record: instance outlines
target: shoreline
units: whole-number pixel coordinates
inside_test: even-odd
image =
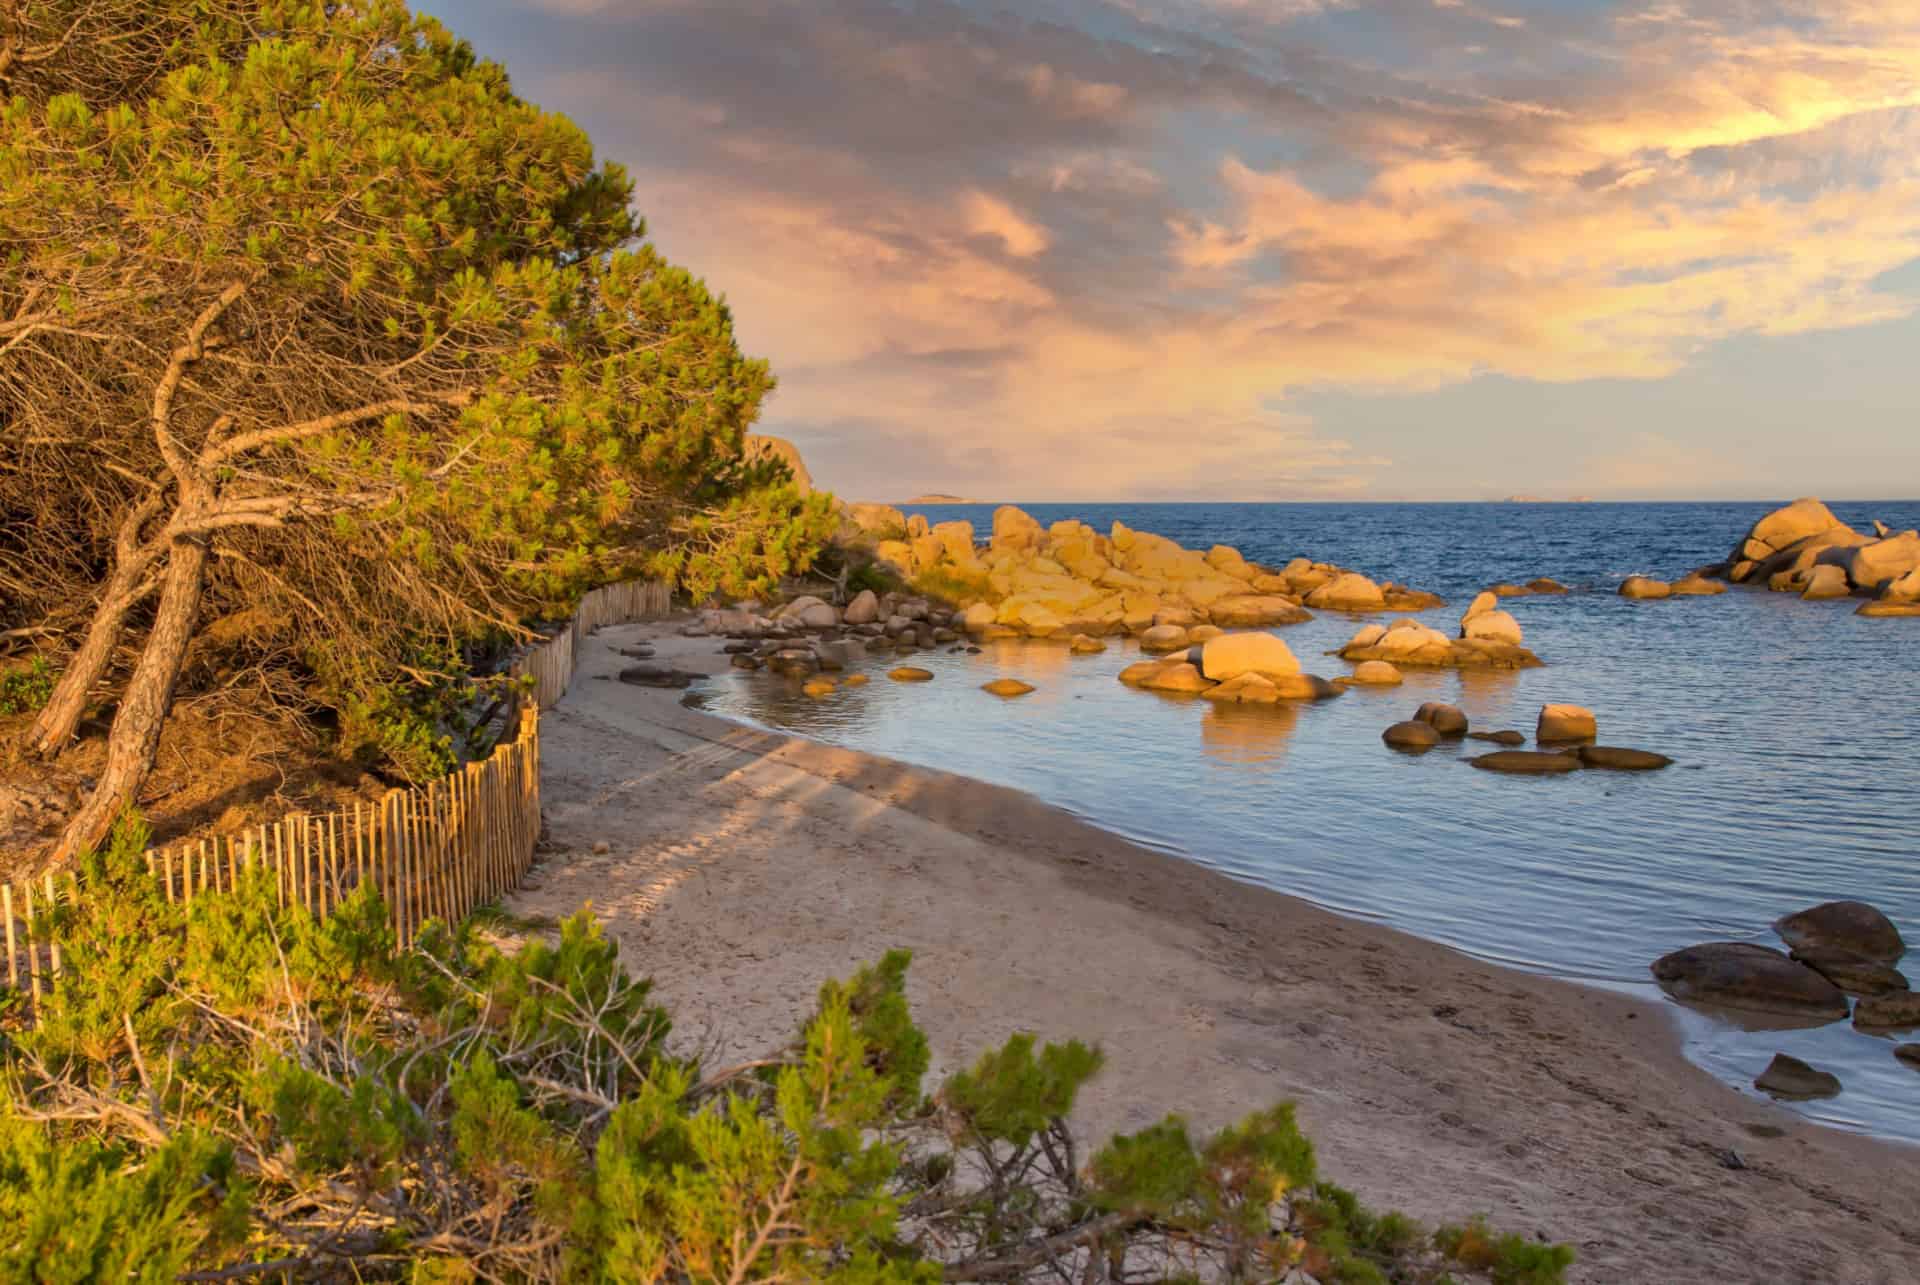
[[[1018,791],[727,721],[680,704],[680,692],[617,684],[614,645],[649,638],[668,664],[711,673],[724,667],[714,639],[679,639],[675,621],[607,629],[587,642],[573,690],[542,722],[552,847],[510,909],[555,918],[591,900],[635,972],[649,973],[687,1037],[723,1056],[753,1057],[786,1037],[810,1006],[817,984],[898,945],[916,950],[908,989],[942,1074],[1018,1029],[1101,1042],[1110,1060],[1076,1115],[1087,1136],[1140,1128],[1175,1110],[1209,1130],[1281,1098],[1293,1098],[1331,1179],[1430,1223],[1487,1212],[1499,1227],[1576,1245],[1576,1281],[1893,1281],[1910,1279],[1920,1240],[1913,1148],[1817,1125],[1729,1088],[1687,1059],[1672,1010],[1610,989],[1515,970],[1146,848]]]

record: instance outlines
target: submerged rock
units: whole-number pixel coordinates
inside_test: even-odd
[[[1813,1067],[1807,1063],[1784,1053],[1777,1053],[1764,1071],[1753,1082],[1755,1087],[1778,1098],[1793,1100],[1805,1100],[1837,1096],[1843,1087],[1837,1076]]]
[[[819,698],[830,694],[838,689],[838,682],[830,677],[818,676],[805,682],[801,688],[802,693],[810,697]]]
[[[1631,748],[1583,745],[1576,752],[1581,763],[1586,767],[1627,771],[1641,771],[1656,770],[1671,765],[1674,760],[1662,754]]]
[[[1716,942],[1691,946],[1663,956],[1651,965],[1651,972],[1662,988],[1677,999],[1731,1008],[1813,1019],[1837,1020],[1847,1017],[1848,1002],[1844,993],[1830,981],[1780,951],[1752,943]]]
[[[1516,730],[1470,731],[1466,734],[1469,739],[1498,744],[1504,746],[1515,746],[1524,745],[1526,738],[1524,734]]]
[[[1519,750],[1500,750],[1468,759],[1472,766],[1484,770],[1518,774],[1556,774],[1579,770],[1581,763],[1574,755],[1555,752]]]
[[[1920,994],[1908,990],[1883,993],[1861,999],[1854,1009],[1854,1026],[1864,1030],[1893,1030],[1920,1027]]]
[[[1470,725],[1467,715],[1456,706],[1438,702],[1428,702],[1422,704],[1415,713],[1415,720],[1432,726],[1439,735],[1450,738],[1462,737],[1467,734]]]
[[[923,668],[911,666],[900,666],[888,671],[887,677],[898,682],[921,682],[930,681],[935,677],[932,672]]]
[[[1029,694],[1037,689],[1032,685],[1012,678],[1001,678],[982,684],[982,690],[1004,698],[1011,698]]]
[[[1893,1051],[1896,1058],[1916,1070],[1920,1070],[1920,1043],[1905,1043],[1895,1047]]]
[[[1718,580],[1710,579],[1696,572],[1672,583],[1671,588],[1671,596],[1712,596],[1727,593],[1727,586]]]
[[[1865,959],[1892,963],[1905,953],[1905,944],[1898,930],[1886,915],[1870,904],[1855,900],[1835,900],[1793,913],[1776,921],[1772,927],[1794,951],[1817,953],[1843,952]]]
[[[1856,995],[1868,996],[1908,990],[1910,986],[1908,979],[1890,964],[1848,952],[1832,949],[1790,950],[1791,957],[1818,972],[1843,990]]]
[[[1672,586],[1666,582],[1643,576],[1636,575],[1627,577],[1620,586],[1619,595],[1626,598],[1643,600],[1668,598],[1672,593]]]
[[[1393,748],[1412,751],[1425,751],[1439,744],[1440,735],[1429,723],[1411,720],[1391,725],[1382,734],[1383,741]]]
[[[1103,653],[1106,649],[1106,644],[1098,639],[1085,634],[1077,634],[1070,640],[1070,650],[1072,654],[1094,654]]]

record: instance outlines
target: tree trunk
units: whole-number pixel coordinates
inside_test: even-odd
[[[123,560],[115,567],[83,641],[63,671],[49,699],[33,723],[27,742],[27,753],[48,759],[60,753],[73,738],[93,688],[107,672],[130,610],[143,596],[141,582],[144,565],[130,566]]]
[[[173,691],[197,623],[208,556],[208,536],[176,538],[170,549],[166,573],[152,629],[120,703],[109,737],[106,766],[91,795],[71,820],[59,843],[54,860],[69,861],[80,851],[98,846],[133,800],[153,765],[164,720],[170,707]]]

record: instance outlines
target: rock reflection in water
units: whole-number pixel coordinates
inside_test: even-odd
[[[1301,703],[1251,704],[1201,702],[1207,706],[1200,725],[1202,746],[1208,755],[1224,762],[1241,765],[1278,764],[1282,762],[1307,708]]]

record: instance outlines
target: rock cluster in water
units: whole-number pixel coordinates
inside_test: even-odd
[[[1843,523],[1820,501],[1809,496],[1761,517],[1733,550],[1725,566],[1726,578],[1735,583],[1761,584],[1775,591],[1796,593],[1809,600],[1860,597],[1871,599],[1859,609],[1862,615],[1920,616],[1920,532],[1911,530],[1895,533],[1877,521],[1871,534],[1859,532]]]
[[[996,509],[990,538],[978,545],[971,522],[953,521],[930,525],[922,515],[905,515],[891,506],[859,504],[845,510],[850,527],[895,572],[959,609],[956,625],[973,635],[1063,638],[1130,634],[1155,651],[1174,652],[1207,639],[1195,631],[1263,628],[1311,620],[1309,608],[1349,612],[1417,611],[1444,604],[1438,597],[1302,557],[1278,568],[1250,562],[1231,546],[1217,545],[1203,552],[1116,522],[1104,534],[1079,521],[1064,520],[1045,527],[1017,506]]]
[[[1747,942],[1707,942],[1675,951],[1653,962],[1651,972],[1663,989],[1678,999],[1706,1005],[1801,1019],[1817,1024],[1851,1018],[1856,1029],[1877,1034],[1920,1028],[1920,998],[1895,966],[1907,948],[1896,926],[1881,911],[1864,902],[1845,900],[1820,904],[1781,918],[1772,926],[1789,951]],[[1781,1054],[1754,1083],[1781,1098],[1830,1096],[1840,1090],[1838,1079]],[[1920,1065],[1902,1045],[1894,1053],[1905,1063]]]
[[[1301,671],[1300,663],[1285,642],[1271,633],[1220,633],[1173,656],[1140,661],[1123,669],[1117,678],[1124,684],[1158,692],[1198,695],[1210,700],[1228,703],[1272,704],[1284,701],[1311,701],[1339,696],[1342,687],[1330,681]]]

